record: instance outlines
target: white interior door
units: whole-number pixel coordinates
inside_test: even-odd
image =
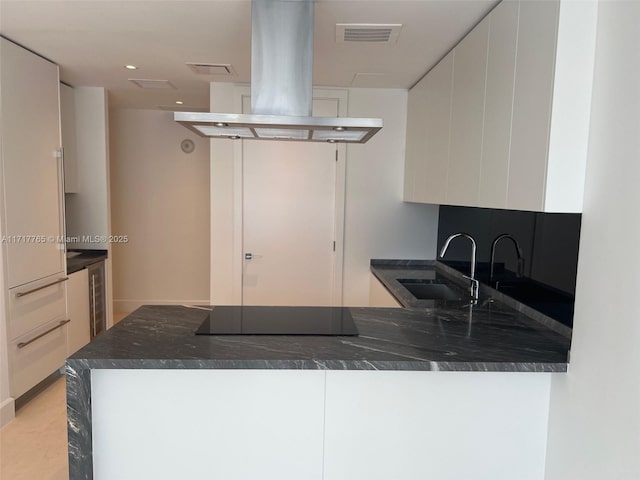
[[[341,302],[334,283],[339,255],[335,252],[337,238],[336,206],[341,207],[337,185],[344,184],[339,180],[336,144],[277,141],[243,141],[243,274],[242,305],[333,305]],[[334,99],[314,100],[314,116],[338,116],[338,102]],[[249,111],[249,99],[245,97],[242,110]],[[341,248],[341,240],[337,244]]]

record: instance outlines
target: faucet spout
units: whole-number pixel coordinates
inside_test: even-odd
[[[459,237],[467,238],[471,243],[471,257],[470,276],[466,277],[471,281],[470,290],[470,294],[474,301],[478,299],[479,284],[475,278],[477,245],[475,239],[471,235],[461,232],[452,235],[448,237],[440,252],[440,258],[443,258],[452,240]]]
[[[490,285],[493,280],[494,275],[495,253],[497,245],[502,239],[507,239],[511,240],[513,244],[516,251],[517,259],[517,276],[520,277],[524,274],[524,259],[521,247],[515,238],[509,234],[501,234],[496,237],[492,242],[490,258],[490,272],[489,279]]]

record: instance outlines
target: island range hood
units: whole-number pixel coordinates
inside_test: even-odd
[[[174,120],[201,136],[216,138],[307,141],[337,143],[365,143],[383,127],[382,118],[312,117],[313,20],[314,12],[314,0],[252,0],[251,105],[252,114],[185,112],[174,112]]]

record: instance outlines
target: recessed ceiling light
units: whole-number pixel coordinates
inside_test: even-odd
[[[183,105],[184,103],[183,101],[179,100],[178,99],[175,103],[179,105]]]
[[[134,65],[125,65],[124,68],[130,70],[137,70],[138,67]]]

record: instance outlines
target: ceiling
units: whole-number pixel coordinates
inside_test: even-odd
[[[73,86],[100,86],[109,89],[111,108],[157,108],[162,105],[175,106],[175,100],[183,100],[186,107],[208,107],[209,81],[250,83],[251,29],[251,0],[132,0],[122,1],[100,0],[0,0],[0,34],[46,57],[60,65],[61,80]],[[499,0],[315,0],[314,86],[408,88],[416,82],[497,4]],[[396,44],[339,43],[335,41],[337,23],[399,23],[403,26]],[[186,62],[218,63],[231,64],[236,73],[232,76],[198,75],[186,66]],[[129,78],[169,80],[176,88],[168,90],[144,90],[129,82]],[[129,63],[138,66],[139,70],[129,71],[123,67]],[[360,76],[354,81],[356,73],[375,74]]]

